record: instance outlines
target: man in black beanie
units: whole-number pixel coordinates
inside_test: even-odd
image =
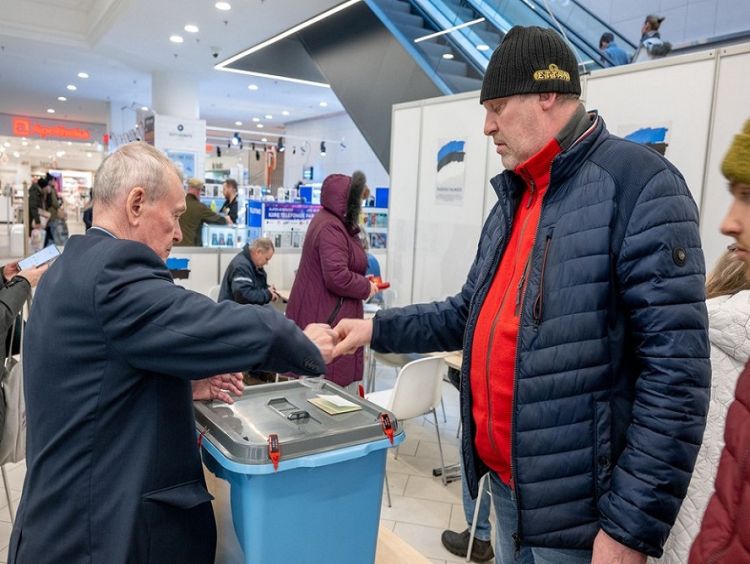
[[[483,132],[492,138],[505,170],[490,181],[499,199],[486,221],[475,260],[460,293],[443,301],[390,309],[369,320],[344,320],[336,328],[340,340],[334,354],[346,353],[367,342],[375,351],[400,352],[464,349],[461,382],[462,456],[469,493],[476,498],[479,478],[488,472],[496,518],[496,563],[641,564],[648,555],[659,557],[688,486],[705,425],[710,383],[709,347],[705,303],[705,269],[699,234],[697,208],[681,174],[665,159],[649,148],[609,135],[601,116],[583,109],[576,56],[563,39],[551,29],[513,27],[491,58],[479,96],[486,112]]]

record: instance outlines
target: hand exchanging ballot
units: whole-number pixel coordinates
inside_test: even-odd
[[[241,373],[224,373],[200,380],[196,380],[192,381],[192,386],[193,400],[221,400],[228,404],[235,403],[229,392],[239,397],[243,392],[244,388],[243,378]]]
[[[303,332],[318,348],[322,356],[325,363],[328,364],[335,358],[334,353],[334,348],[338,342],[338,335],[329,325],[320,323],[313,323],[306,326]]]
[[[361,346],[367,345],[371,342],[373,330],[373,323],[371,319],[367,320],[359,319],[342,319],[336,326],[334,330],[337,337],[337,343],[333,352],[333,357],[336,358],[343,355],[352,354]]]

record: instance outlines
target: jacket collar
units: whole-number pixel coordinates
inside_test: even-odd
[[[242,248],[242,253],[250,264],[254,271],[259,272],[263,272],[265,269],[257,267],[252,259],[251,251],[249,246],[251,245],[247,244]]]

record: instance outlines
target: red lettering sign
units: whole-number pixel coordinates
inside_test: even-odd
[[[87,141],[91,140],[91,134],[88,130],[76,127],[70,128],[60,125],[46,126],[26,118],[13,117],[12,120],[12,127],[13,135],[17,136],[30,137],[37,136],[43,139],[50,137],[55,137],[69,139],[79,141]]]

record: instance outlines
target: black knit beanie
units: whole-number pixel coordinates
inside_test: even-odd
[[[560,35],[551,29],[536,27],[515,26],[505,36],[501,44],[494,52],[485,73],[480,96],[480,103],[490,99],[501,98],[515,95],[550,92],[580,94],[581,90],[577,60],[574,53]]]

